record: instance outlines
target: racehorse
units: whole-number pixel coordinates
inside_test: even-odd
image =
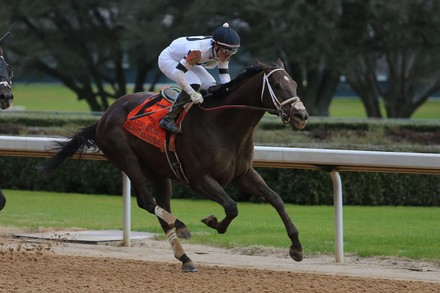
[[[308,117],[307,111],[297,94],[297,84],[287,73],[281,60],[279,58],[274,65],[269,66],[260,62],[247,68],[230,82],[221,86],[207,97],[201,106],[192,105],[182,123],[183,134],[179,134],[175,139],[175,148],[186,175],[190,187],[201,194],[218,203],[224,208],[225,218],[219,221],[213,214],[201,221],[221,234],[225,233],[229,225],[238,214],[237,205],[222,187],[230,183],[242,192],[262,197],[275,208],[282,220],[292,243],[289,252],[291,257],[296,261],[303,260],[303,252],[296,228],[286,212],[283,201],[277,193],[271,190],[252,166],[253,156],[253,132],[266,111],[278,115],[284,123],[300,129],[305,127]],[[112,163],[129,177],[136,194],[138,206],[152,214],[157,216],[177,259],[181,261],[183,271],[197,271],[196,266],[186,254],[176,237],[189,238],[190,233],[184,223],[171,214],[170,200],[172,195],[171,179],[177,179],[164,154],[160,149],[147,143],[126,131],[123,127],[129,113],[151,95],[147,93],[135,93],[120,97],[108,108],[98,122],[78,131],[69,139],[58,146],[58,151],[47,163],[42,171],[47,174],[68,158],[77,153],[82,153],[88,148],[99,148]],[[144,183],[145,177],[151,184],[153,191],[149,191]]]
[[[13,75],[12,71],[12,67],[6,62],[3,56],[3,50],[1,46],[2,41],[9,35],[8,31],[0,40],[0,108],[5,109],[9,108],[13,100],[13,96],[11,86],[11,80]]]
[[[9,35],[8,31],[0,40],[0,108],[5,109],[9,108],[13,100],[13,96],[11,86],[11,80],[13,75],[12,71],[12,67],[5,60],[3,54],[3,49],[1,45],[2,41]],[[3,209],[6,203],[6,199],[4,195],[0,189],[0,210]]]

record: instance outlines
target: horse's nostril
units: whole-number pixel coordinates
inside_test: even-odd
[[[303,115],[299,113],[295,113],[293,116],[295,120],[304,120],[304,115]]]

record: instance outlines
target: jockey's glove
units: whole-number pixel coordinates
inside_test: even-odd
[[[194,102],[196,104],[203,103],[204,100],[202,95],[201,94],[197,92],[194,92],[190,94],[190,97],[193,103]]]

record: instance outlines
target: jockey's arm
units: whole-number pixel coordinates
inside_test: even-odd
[[[229,63],[228,61],[226,62],[220,62],[218,66],[220,83],[223,84],[227,83],[231,80],[229,72]]]
[[[175,69],[174,69],[172,73],[174,80],[184,91],[190,95],[194,94],[195,90],[191,87],[187,80],[185,76],[185,73],[201,60],[201,51],[197,51],[193,50],[195,51],[190,51],[177,65]]]

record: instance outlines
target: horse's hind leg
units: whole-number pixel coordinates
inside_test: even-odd
[[[282,220],[286,229],[288,236],[291,240],[292,244],[289,251],[291,258],[297,261],[302,261],[303,257],[303,250],[301,244],[299,240],[299,233],[297,229],[294,225],[286,211],[284,204],[280,196],[268,187],[264,180],[261,177],[252,167],[247,173],[238,178],[233,182],[241,191],[251,194],[263,197],[267,201],[275,208]]]
[[[146,188],[143,176],[139,176],[143,173],[140,168],[136,171],[138,164],[137,162],[130,164],[130,169],[125,171],[132,182],[133,187],[136,192],[138,206],[157,216],[171,246],[175,257],[182,262],[182,270],[186,272],[196,272],[197,269],[191,259],[186,254],[183,248],[178,240],[177,235],[173,228],[175,227],[180,233],[185,233],[186,228],[184,224],[170,213],[170,208],[169,199],[165,199],[158,195],[159,203],[166,205],[162,207],[154,202],[152,194]],[[167,189],[171,187],[161,187]]]
[[[194,264],[185,253],[177,238],[177,237],[184,238],[190,238],[191,236],[189,231],[184,223],[177,219],[176,220],[174,226],[177,231],[174,231],[173,227],[165,220],[158,216],[158,219],[162,228],[165,233],[170,244],[174,252],[174,256],[182,262],[182,270],[186,272],[193,272],[197,271],[197,270]],[[155,193],[155,197],[157,204],[165,210],[171,215],[171,209],[170,202],[172,193],[171,180],[167,178],[161,178],[153,180],[149,177],[154,189]]]
[[[107,157],[113,164],[124,172],[129,178],[136,194],[137,202],[139,207],[160,218],[164,224],[162,226],[173,249],[175,257],[182,262],[182,270],[186,272],[193,272],[197,270],[194,264],[186,254],[179,242],[173,228],[178,228],[185,225],[165,209],[156,204],[151,193],[146,189],[144,174],[139,162],[138,156],[134,153],[127,143],[120,140],[116,141],[106,138],[106,141],[100,141],[100,149],[105,153]],[[118,135],[117,135],[111,137],[121,137],[123,136]]]
[[[171,204],[170,204],[172,193],[172,189],[171,180],[167,178],[160,178],[152,179],[148,174],[144,174],[149,178],[151,183],[153,186],[156,202],[158,205],[171,214]],[[184,223],[177,219],[174,226],[176,231],[177,237],[187,239],[191,238],[191,234]],[[159,222],[165,233],[172,228],[168,223],[159,217],[158,218]]]

